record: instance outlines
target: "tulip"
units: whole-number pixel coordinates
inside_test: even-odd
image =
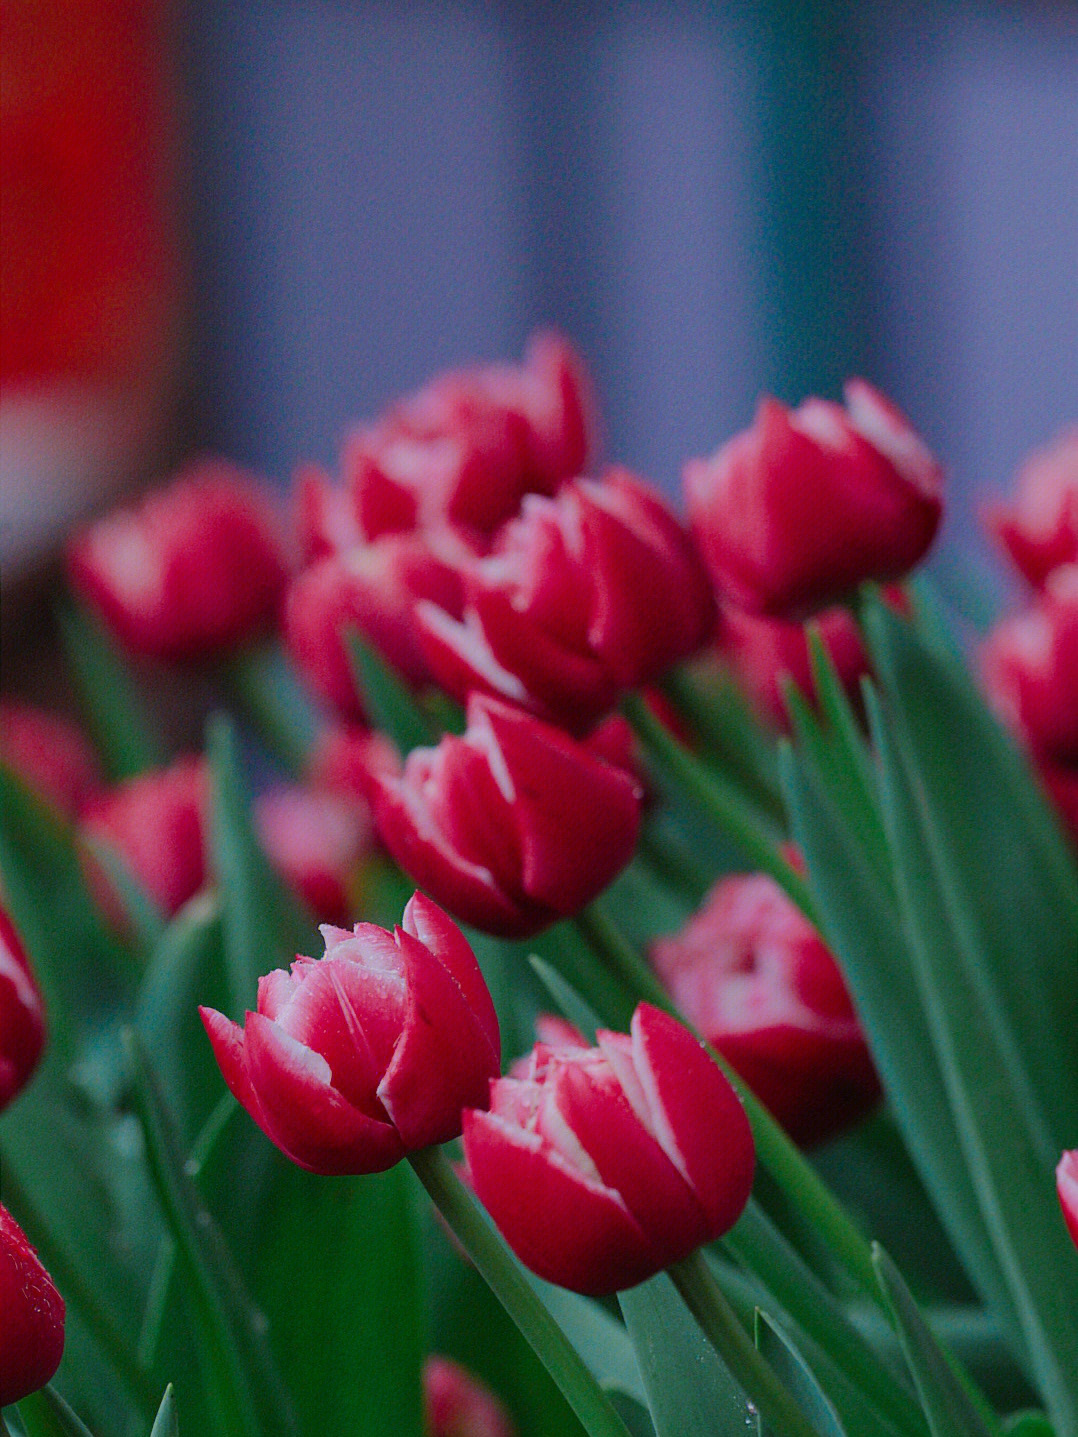
[[[1010,507],[1000,504],[991,507],[986,515],[988,524],[1015,566],[1036,589],[1042,587],[1052,570],[1064,565],[1078,563],[1078,425],[1064,431],[1049,445],[1031,454],[1019,474],[1015,500]]]
[[[677,934],[654,942],[649,956],[676,1006],[742,1078],[796,1142],[807,1147],[834,1137],[867,1114],[879,1099],[881,1086],[838,965],[812,926],[770,877],[759,874],[730,876],[716,883],[702,907]]]
[[[4,1206],[0,1203],[0,1408],[16,1403],[47,1384],[58,1369],[64,1346],[65,1304],[21,1228]]]
[[[466,733],[444,736],[437,747],[412,750],[399,775],[377,775],[374,806],[377,829],[388,850],[409,875],[463,921],[500,936],[526,936],[579,911],[613,880],[632,857],[640,824],[640,790],[633,778],[554,728],[497,701],[475,695],[468,701]]]
[[[794,411],[768,397],[761,402],[753,425],[725,444],[711,458],[690,461],[684,470],[684,485],[692,528],[716,586],[734,604],[749,611],[794,620],[842,601],[857,585],[867,580],[887,581],[903,576],[924,557],[941,519],[941,470],[907,420],[865,381],[851,380],[845,388],[846,407],[812,397]]]
[[[165,769],[144,773],[95,798],[85,809],[82,820],[83,833],[112,850],[167,916],[173,915],[204,886],[207,874],[205,837],[208,785],[204,759],[184,757]],[[91,859],[87,864],[88,881],[104,912],[117,927],[124,927],[123,908],[101,866]]]
[[[298,956],[290,971],[276,970],[259,980],[257,1011],[247,1013],[243,1028],[211,1009],[199,1009],[228,1087],[270,1140],[302,1168],[325,1174],[377,1172],[392,1166],[407,1153],[460,1134],[462,1108],[485,1101],[488,1083],[500,1070],[500,1042],[494,1006],[470,947],[450,918],[418,892],[405,907],[403,923],[391,934],[371,924],[358,923],[352,932],[324,925],[325,955],[319,960]]]
[[[308,762],[307,777],[313,785],[328,792],[351,798],[358,803],[370,803],[374,793],[374,776],[379,773],[396,774],[400,769],[400,760],[395,745],[383,732],[367,729],[357,724],[339,724],[327,727],[317,740]]]
[[[982,677],[990,701],[1005,723],[1016,731],[1039,758],[1063,765],[1078,765],[1078,563],[1055,569],[1028,609],[1001,622],[989,636],[982,649]]]
[[[101,777],[95,756],[87,741],[77,727],[61,717],[32,705],[4,699],[0,704],[0,758],[28,785],[69,818],[74,818],[101,786]]]
[[[45,1045],[45,1017],[43,1001],[22,942],[7,912],[0,905],[0,1112],[6,1107],[26,1084],[36,1068]]]
[[[535,1045],[527,1076],[502,1078],[491,1084],[489,1111],[470,1110],[464,1116],[464,1146],[472,1185],[514,1253],[540,1277],[581,1293],[597,1296],[635,1285],[730,1229],[746,1204],[753,1179],[754,1147],[748,1120],[731,1085],[693,1035],[673,1018],[644,1003],[634,1012],[630,1035],[599,1031],[595,1048]]]
[[[397,533],[319,560],[295,579],[287,596],[285,615],[286,644],[298,668],[317,693],[345,717],[359,717],[363,707],[354,682],[346,637],[351,629],[375,646],[408,681],[419,686],[430,678],[416,633],[414,613],[418,600],[432,600],[452,613],[460,613],[462,590],[458,567],[465,554],[459,540],[447,532],[440,536]]]
[[[1065,1222],[1074,1242],[1078,1247],[1078,1150],[1064,1152],[1056,1169],[1057,1191]]]
[[[255,479],[223,460],[207,459],[186,466],[165,489],[150,494],[139,503],[107,515],[76,536],[68,551],[68,575],[75,590],[97,613],[119,641],[130,651],[168,661],[201,660],[241,643],[262,630],[275,613],[286,581],[286,567],[274,512]]]
[[[1078,766],[1068,768],[1060,765],[1044,764],[1040,769],[1041,780],[1055,807],[1062,826],[1078,850]]]
[[[373,837],[370,807],[346,796],[299,785],[281,785],[259,796],[254,807],[256,826],[261,844],[273,867],[296,892],[319,921],[335,924],[345,923],[356,903],[351,893],[356,868],[371,846]]]
[[[709,640],[716,615],[707,575],[688,535],[658,497],[624,471],[613,471],[602,481],[579,479],[563,486],[553,499],[529,494],[518,516],[498,534],[491,555],[466,567],[464,619],[425,603],[417,611],[429,665],[441,684],[461,699],[472,689],[502,697],[576,733],[586,732],[627,690],[648,683]]]
[[[425,1431],[428,1437],[514,1437],[515,1429],[502,1405],[491,1392],[461,1366],[443,1357],[433,1356],[424,1364],[423,1373]]]

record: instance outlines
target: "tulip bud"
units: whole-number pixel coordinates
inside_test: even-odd
[[[515,1437],[515,1429],[502,1405],[491,1392],[461,1366],[443,1357],[433,1356],[426,1361],[423,1371],[425,1432],[428,1437]]]
[[[474,1190],[520,1260],[545,1280],[593,1296],[633,1286],[728,1230],[740,1215],[751,1190],[755,1150],[749,1123],[734,1090],[699,1042],[677,1021],[645,1003],[633,1015],[630,1035],[599,1031],[595,1048],[535,1045],[527,1076],[502,1078],[491,1084],[489,1112],[469,1110],[464,1116],[464,1147]]]
[[[1078,763],[1078,563],[1054,570],[1028,610],[1002,621],[986,640],[981,653],[983,679],[990,701],[1004,722],[1018,732],[1037,756],[1066,766]]]
[[[741,1077],[795,1141],[806,1147],[830,1139],[866,1115],[880,1098],[880,1084],[840,970],[818,934],[770,877],[761,874],[731,876],[716,883],[704,904],[679,933],[653,943],[651,961],[677,1007]]]
[[[343,796],[297,785],[277,787],[260,796],[255,802],[255,821],[262,847],[276,871],[294,889],[319,921],[334,924],[345,923],[356,904],[351,892],[357,866],[370,849],[373,836],[369,807]]]
[[[261,630],[275,613],[286,579],[286,568],[274,513],[254,478],[222,460],[208,459],[189,465],[164,489],[150,494],[136,505],[110,513],[79,534],[68,549],[68,574],[75,591],[94,608],[119,641],[133,652],[168,661],[202,660],[248,639]]]
[[[317,740],[308,764],[307,775],[311,783],[324,790],[351,798],[359,802],[371,802],[374,791],[374,777],[377,773],[396,774],[400,769],[400,759],[395,745],[383,732],[366,729],[357,724],[339,724],[327,728]]]
[[[466,568],[464,620],[424,603],[417,611],[428,662],[438,681],[459,698],[474,690],[496,695],[580,734],[613,706],[622,692],[647,683],[706,643],[714,628],[715,610],[707,576],[688,535],[658,497],[624,471],[612,471],[602,482],[580,479],[564,485],[553,499],[530,494],[517,517],[498,534],[492,554]]]
[[[467,730],[461,737],[446,734],[436,748],[417,748],[409,754],[399,776],[376,776],[375,821],[384,844],[408,874],[462,920],[499,936],[526,936],[579,911],[611,882],[632,857],[640,824],[640,790],[634,780],[558,730],[495,700],[473,695],[467,706]]]
[[[1016,567],[1034,587],[1041,588],[1053,570],[1064,565],[1078,563],[1078,425],[1064,431],[1052,443],[1030,455],[1019,474],[1015,499],[1011,507],[999,503],[988,510],[987,523]]]
[[[1065,1222],[1074,1242],[1078,1247],[1078,1150],[1064,1152],[1056,1169],[1057,1191]]]
[[[319,960],[298,956],[290,971],[276,970],[259,981],[257,1011],[247,1013],[243,1029],[212,1009],[199,1009],[228,1087],[270,1140],[301,1167],[324,1174],[384,1171],[408,1152],[458,1136],[464,1106],[485,1102],[488,1083],[500,1070],[500,1040],[494,1007],[471,948],[449,917],[418,892],[405,908],[402,925],[391,934],[371,924],[357,924],[352,932],[324,926],[325,955]]]
[[[100,787],[101,777],[94,753],[79,729],[58,715],[25,703],[4,699],[0,704],[0,758],[28,785],[68,817],[73,818]]]
[[[753,424],[707,459],[690,461],[684,472],[684,486],[693,530],[717,588],[734,604],[752,612],[795,620],[841,601],[864,580],[897,580],[921,560],[933,539],[942,514],[940,468],[904,417],[867,383],[852,379],[845,388],[846,408],[814,397],[792,411],[774,399],[763,399]]]
[[[36,1068],[45,1045],[45,1018],[43,1002],[23,944],[6,911],[0,906],[0,1112],[6,1107],[26,1084]]]
[[[0,1408],[16,1403],[47,1384],[58,1369],[64,1346],[65,1304],[22,1230],[4,1206],[0,1203]]]

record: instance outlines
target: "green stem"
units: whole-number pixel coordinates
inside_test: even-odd
[[[775,824],[783,821],[783,807],[779,788],[774,735],[761,726],[732,678],[724,677],[720,686],[702,684],[687,667],[675,667],[662,680],[661,688],[672,705],[711,756],[732,769],[743,786]]]
[[[648,753],[660,768],[685,790],[723,833],[736,845],[751,864],[774,879],[814,926],[819,926],[814,904],[805,881],[764,834],[770,822],[715,772],[705,768],[655,717],[638,695],[632,694],[623,703],[623,710]]]
[[[819,1437],[817,1430],[808,1420],[752,1342],[715,1280],[702,1253],[698,1252],[667,1270],[669,1274],[709,1341],[766,1422],[783,1437]]]
[[[457,1177],[443,1148],[429,1148],[413,1153],[409,1160],[418,1178],[465,1251],[552,1376],[590,1437],[631,1437],[625,1424],[566,1336],[537,1295],[505,1243],[484,1214],[473,1194]]]
[[[598,900],[574,916],[572,921],[585,944],[598,956],[605,968],[613,972],[634,999],[642,999],[668,1011],[673,1011],[669,997],[651,968],[641,959],[634,945],[620,932]]]

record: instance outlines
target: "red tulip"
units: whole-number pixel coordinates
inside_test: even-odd
[[[0,704],[0,758],[30,786],[68,817],[74,817],[100,787],[101,775],[93,751],[77,727],[61,717],[32,705],[4,699]]]
[[[1025,739],[1032,751],[1042,759],[1065,765],[1078,764],[1078,563],[1054,570],[1028,609],[999,623],[982,648],[982,672],[987,695],[1002,719]]]
[[[220,459],[205,459],[185,467],[166,488],[152,493],[134,506],[108,514],[77,536],[68,551],[68,573],[75,591],[92,606],[122,644],[135,652],[168,661],[199,660],[245,641],[261,630],[274,615],[286,581],[286,568],[274,513],[258,482],[243,471]]]
[[[202,758],[182,758],[165,769],[144,773],[97,797],[85,809],[82,821],[84,833],[115,851],[130,872],[169,917],[202,889],[206,880],[205,827],[208,796],[206,766]],[[115,925],[123,928],[123,908],[101,866],[91,860],[86,871],[96,898]]]
[[[299,785],[278,787],[260,796],[255,803],[256,827],[264,850],[274,868],[298,894],[320,922],[346,923],[355,906],[353,891],[356,867],[370,848],[373,836],[369,806],[349,797]]]
[[[564,485],[554,498],[528,495],[519,515],[498,533],[492,554],[466,568],[464,621],[427,603],[418,608],[428,662],[437,679],[459,698],[474,690],[495,694],[579,734],[615,705],[619,693],[649,682],[674,663],[699,649],[712,634],[716,613],[707,577],[689,537],[658,497],[624,471],[612,471],[603,482],[581,479]]]
[[[630,1035],[599,1032],[595,1049],[535,1046],[527,1076],[500,1079],[491,1084],[490,1111],[468,1111],[464,1119],[464,1146],[473,1187],[518,1258],[541,1277],[581,1293],[599,1295],[635,1285],[731,1228],[749,1198],[755,1150],[747,1118],[731,1085],[690,1031],[661,1011],[642,1003],[633,1016]]]
[[[44,1386],[51,1380],[59,1365],[64,1345],[65,1304],[22,1230],[4,1206],[0,1204],[0,1408],[13,1404]]]
[[[679,1010],[736,1071],[797,1142],[807,1146],[833,1137],[867,1114],[880,1098],[879,1080],[839,968],[817,933],[771,878],[761,874],[731,876],[716,883],[700,911],[676,935],[657,941],[650,950],[653,964]]]
[[[1063,1153],[1056,1170],[1057,1190],[1065,1222],[1074,1242],[1078,1247],[1078,1149]]]
[[[389,851],[408,874],[462,920],[500,936],[525,936],[575,913],[605,888],[632,857],[640,823],[640,790],[632,778],[554,728],[508,706],[477,695],[469,699],[465,735],[445,735],[437,747],[412,750],[399,776],[378,775],[374,812],[378,830]]]
[[[29,1080],[37,1066],[45,1045],[45,1017],[43,1001],[22,942],[6,911],[0,905],[0,1112],[10,1103]]]
[[[1074,845],[1078,850],[1078,765],[1070,768],[1045,763],[1040,769],[1041,780],[1055,807],[1065,833],[1069,835]]]
[[[313,785],[328,792],[341,795],[362,803],[370,803],[374,792],[374,775],[378,773],[397,774],[400,770],[400,760],[395,745],[383,732],[367,729],[357,724],[338,724],[326,728],[316,742],[308,763],[307,777]]]
[[[684,482],[692,527],[717,588],[734,604],[752,612],[795,620],[841,601],[864,580],[897,580],[920,561],[933,539],[942,514],[940,468],[904,417],[865,381],[851,380],[845,388],[846,407],[813,397],[793,411],[769,397],[761,402],[753,426],[736,436],[707,459],[688,462]]]
[[[391,934],[370,924],[357,924],[353,932],[325,926],[326,954],[319,960],[298,956],[289,973],[278,969],[259,981],[257,1012],[248,1012],[243,1029],[210,1008],[200,1011],[227,1085],[265,1134],[297,1165],[319,1173],[364,1173],[385,1170],[408,1152],[458,1136],[463,1108],[486,1100],[487,1085],[500,1069],[500,1042],[495,1009],[471,949],[453,922],[425,896],[416,893],[405,909],[402,925]]]
[[[428,1437],[514,1437],[515,1429],[502,1405],[489,1390],[461,1366],[443,1357],[433,1356],[424,1364],[423,1375],[425,1431]]]
[[[997,504],[988,509],[987,522],[1016,567],[1034,587],[1042,587],[1052,570],[1064,565],[1078,563],[1078,425],[1064,431],[1049,445],[1031,454],[1019,474],[1015,499],[1011,506]]]

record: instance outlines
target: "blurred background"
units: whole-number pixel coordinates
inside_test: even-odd
[[[519,354],[531,328],[552,322],[579,345],[598,383],[607,451],[673,492],[685,457],[707,451],[748,421],[761,389],[794,403],[809,392],[835,395],[850,372],[869,376],[905,408],[949,467],[951,508],[938,568],[956,595],[1002,583],[976,551],[976,496],[1008,483],[1020,458],[1074,417],[1078,395],[1078,8],[1071,4],[709,3],[395,3],[391,0],[215,0],[176,6],[144,0],[2,0],[3,347],[0,422],[6,661],[38,632],[40,579],[63,528],[120,489],[150,481],[191,449],[216,448],[285,485],[299,459],[334,461],[343,427],[445,365]]]

